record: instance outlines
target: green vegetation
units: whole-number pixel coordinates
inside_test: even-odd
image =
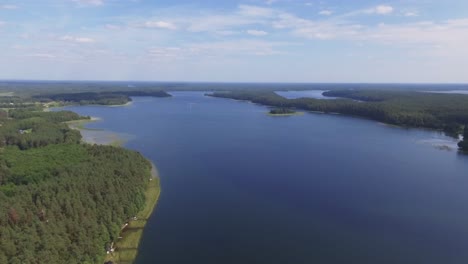
[[[12,264],[45,263],[103,263],[106,257],[106,252],[115,241],[123,250],[127,244],[133,248],[132,255],[136,255],[135,235],[131,235],[121,247],[118,240],[121,233],[122,225],[137,216],[140,220],[130,222],[132,228],[139,228],[140,236],[145,222],[156,202],[159,192],[159,183],[157,179],[150,180],[151,163],[138,153],[118,147],[97,145],[80,144],[81,135],[79,131],[69,128],[65,122],[76,120],[89,119],[68,111],[54,112],[41,112],[23,108],[0,112],[0,123],[0,263]],[[121,255],[119,259],[131,259],[127,256]],[[122,254],[130,251],[122,250]]]
[[[66,121],[82,119],[86,119],[89,117],[82,117],[74,113],[68,111],[54,112],[39,112],[23,110],[10,110],[9,116],[14,119],[5,118],[1,120],[0,133],[0,147],[13,145],[17,146],[21,149],[27,149],[46,146],[50,144],[73,143],[79,143],[81,139],[81,136],[79,132],[70,128],[62,122]]]
[[[51,101],[58,101],[68,103],[77,103],[83,105],[97,104],[98,105],[122,105],[127,103],[131,101],[131,96],[140,96],[163,97],[170,97],[171,95],[165,92],[160,90],[154,91],[115,91],[93,92],[83,92],[60,94],[44,94],[33,96],[33,98],[42,102],[48,103]]]
[[[463,140],[458,143],[460,150],[464,151],[468,151],[468,124],[466,124],[464,128],[463,139]]]
[[[252,102],[270,106],[281,107],[290,107],[312,111],[316,111],[328,113],[337,113],[362,117],[394,125],[413,127],[420,127],[443,130],[450,135],[456,135],[462,131],[463,124],[468,123],[468,96],[464,95],[446,94],[426,93],[413,91],[389,90],[337,90],[324,93],[324,95],[336,97],[345,97],[347,98],[332,100],[324,100],[308,98],[291,99],[287,99],[269,91],[247,91],[215,92],[210,96],[243,100],[247,100]]]
[[[278,107],[280,108],[274,108],[269,111],[270,116],[271,115],[278,116],[284,116],[293,115],[297,114],[297,112],[291,109],[282,107]]]
[[[150,182],[146,190],[145,195],[146,204],[143,210],[142,210],[137,214],[136,219],[132,219],[125,228],[121,231],[121,239],[118,239],[114,246],[115,246],[115,251],[107,255],[105,262],[109,261],[120,264],[127,263],[132,263],[136,258],[138,252],[138,248],[143,232],[144,228],[156,205],[160,194],[160,185],[159,178],[155,172],[156,171],[153,164],[153,178]]]

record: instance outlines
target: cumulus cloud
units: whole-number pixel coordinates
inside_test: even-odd
[[[416,12],[408,11],[406,12],[404,12],[403,15],[407,17],[416,17],[420,15]]]
[[[144,23],[144,26],[148,28],[152,28],[163,29],[173,30],[177,29],[176,25],[173,24],[173,23],[165,21],[148,21]]]
[[[380,5],[375,8],[375,13],[380,14],[389,14],[393,12],[394,10],[395,9],[391,6],[385,5]]]
[[[61,36],[60,40],[69,42],[80,43],[94,43],[95,41],[94,39],[85,37],[78,37],[67,35],[62,37]]]
[[[268,32],[260,30],[247,30],[247,32],[246,30],[247,34],[254,36],[264,36],[268,35]]]
[[[247,5],[240,5],[239,8],[239,14],[246,16],[259,17],[270,17],[274,14],[274,10],[270,8],[266,8],[262,7]]]
[[[344,17],[348,17],[360,15],[388,15],[394,12],[395,9],[392,6],[388,5],[379,5],[374,7],[360,10],[358,10],[345,14]]]

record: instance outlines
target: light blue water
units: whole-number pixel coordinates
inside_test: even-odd
[[[435,263],[462,264],[468,261],[468,157],[433,147],[438,144],[454,147],[455,141],[434,132],[396,128],[365,120],[333,115],[311,114],[287,117],[270,117],[267,108],[253,104],[231,100],[207,97],[198,92],[177,92],[173,98],[134,98],[133,106],[116,108],[93,106],[67,107],[81,114],[101,117],[102,121],[90,124],[91,128],[100,128],[134,136],[125,146],[139,151],[155,162],[161,175],[162,193],[159,203],[145,230],[137,263],[201,263],[205,264],[254,263],[278,264],[291,263]]]

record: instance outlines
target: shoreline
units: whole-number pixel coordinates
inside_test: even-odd
[[[94,122],[101,121],[103,118],[95,117],[91,117],[91,119],[87,119],[77,120],[65,122],[71,128],[77,130],[81,133],[82,137],[82,142],[89,144],[108,145],[117,146],[121,147],[125,144],[126,140],[123,136],[113,132],[100,129],[87,128],[86,124]]]
[[[155,209],[160,195],[160,184],[159,173],[156,166],[151,160],[147,159],[151,163],[151,167],[149,172],[150,176],[148,185],[145,191],[145,205],[143,209],[136,214],[135,218],[129,220],[125,224],[120,232],[118,240],[113,242],[114,251],[106,255],[104,262],[110,261],[115,264],[124,263],[133,263],[137,257],[139,245],[144,232],[145,227],[149,218]],[[90,119],[78,120],[66,122],[70,128],[78,130],[83,136],[82,141],[86,144],[93,144],[110,145],[116,147],[123,147],[124,139],[113,132],[97,129],[90,129],[85,127],[86,124],[93,122],[101,121],[103,118],[95,117],[91,117]],[[115,137],[113,140],[106,142],[95,137],[90,137],[90,133],[95,135],[96,133],[103,134],[106,138]]]
[[[133,105],[133,101],[128,101],[128,102],[124,104],[110,105],[105,105],[103,106],[112,107],[125,107]]]
[[[115,243],[115,250],[107,255],[104,262],[112,261],[114,264],[125,263],[133,263],[136,259],[138,255],[139,244],[144,233],[144,229],[150,217],[156,208],[159,198],[161,190],[160,187],[160,181],[159,174],[156,167],[152,161],[151,164],[151,168],[150,172],[151,176],[145,193],[145,207],[138,213],[136,217],[128,222],[121,231],[119,239]]]
[[[112,242],[113,249],[104,256],[103,263],[111,262],[115,264],[124,263],[132,263],[136,260],[138,253],[139,245],[144,232],[144,229],[150,217],[154,211],[157,205],[161,191],[159,173],[154,163],[145,157],[145,158],[150,164],[150,169],[148,173],[149,178],[147,187],[144,194],[145,198],[145,206],[138,212],[136,216],[128,220],[120,231],[118,240]],[[92,144],[111,145],[115,147],[123,147],[124,139],[116,134],[115,133],[98,129],[90,129],[85,127],[86,124],[103,120],[98,117],[92,117],[89,119],[84,119],[65,122],[70,128],[78,130],[82,136],[82,142],[85,144]],[[107,142],[93,140],[86,137],[85,133],[104,133],[107,137],[112,136],[118,137],[117,139]],[[125,105],[129,105],[133,102],[130,102]]]
[[[277,117],[281,117],[294,116],[298,116],[306,114],[303,112],[293,112],[295,113],[291,113],[277,114],[267,113],[268,116]]]

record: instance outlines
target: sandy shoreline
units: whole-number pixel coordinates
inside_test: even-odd
[[[125,228],[123,229],[119,239],[115,244],[115,251],[107,255],[105,261],[112,261],[117,264],[120,263],[133,263],[135,260],[138,254],[139,245],[146,225],[149,219],[156,207],[160,194],[160,187],[159,174],[156,167],[152,161],[151,164],[151,175],[147,189],[145,193],[146,203],[145,207],[137,215],[133,220],[129,221]]]
[[[70,128],[80,131],[82,137],[82,141],[89,144],[108,145],[118,146],[122,146],[126,141],[125,137],[113,132],[100,129],[87,128],[86,125],[90,123],[95,122],[102,121],[102,119],[98,117],[92,117],[89,119],[78,120],[66,122]]]

